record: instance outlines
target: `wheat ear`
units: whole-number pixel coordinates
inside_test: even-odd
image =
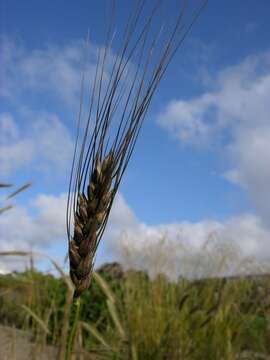
[[[75,216],[74,237],[69,243],[70,273],[71,278],[75,286],[75,291],[74,296],[75,298],[80,296],[82,292],[88,288],[90,283],[90,276],[93,265],[93,261],[97,244],[97,234],[103,223],[112,198],[113,191],[111,189],[113,166],[113,157],[111,152],[101,161],[103,162],[97,161],[88,186],[87,187],[87,197],[82,193],[79,194],[78,201],[78,209]]]
[[[187,11],[189,0],[184,0],[178,12],[172,11],[175,16],[175,21],[167,21],[167,33],[163,34],[163,26],[155,27],[153,23],[160,9],[160,16],[167,7],[167,2],[156,0],[148,15],[143,13],[148,9],[144,0],[136,0],[129,16],[123,37],[120,37],[121,45],[111,64],[108,60],[114,35],[111,21],[108,31],[106,44],[103,51],[98,50],[97,63],[94,78],[91,85],[87,121],[82,128],[81,119],[83,100],[84,76],[83,71],[81,100],[77,126],[77,133],[69,187],[67,210],[67,230],[69,242],[70,275],[75,288],[74,298],[78,297],[89,287],[95,255],[99,242],[104,232],[114,198],[133,151],[146,114],[154,94],[171,60],[185,38],[191,27],[208,0],[196,0],[200,5],[198,10],[184,23],[182,18]],[[110,65],[106,74],[106,64]],[[81,127],[84,131],[80,137]]]

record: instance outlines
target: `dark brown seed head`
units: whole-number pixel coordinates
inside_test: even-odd
[[[113,195],[113,191],[110,189],[112,181],[112,173],[113,157],[111,153],[104,158],[102,162],[98,161],[90,179],[90,182],[87,187],[87,197],[83,193],[79,193],[77,211],[75,215],[74,234],[69,246],[70,270],[70,275],[76,290],[74,296],[79,296],[83,291],[87,289],[90,283],[90,276],[93,265],[93,261],[97,244],[97,233],[104,222],[109,205]]]

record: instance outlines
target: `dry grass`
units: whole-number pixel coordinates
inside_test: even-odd
[[[155,360],[172,359],[198,360],[203,359],[226,360],[267,358],[270,352],[269,343],[269,276],[255,278],[211,279],[192,281],[181,279],[177,282],[169,282],[166,277],[160,275],[151,279],[144,272],[127,271],[118,282],[117,289],[112,281],[107,281],[98,273],[93,272],[92,288],[81,296],[81,309],[72,341],[73,350],[70,354],[75,359],[115,359],[123,360],[130,359]],[[69,279],[57,265],[61,280],[42,276],[34,271],[19,275],[10,275],[1,286],[1,315],[9,319],[9,324],[15,324],[32,333],[33,342],[31,349],[37,353],[49,344],[57,347],[57,360],[67,359],[67,349],[75,315],[72,308],[73,287]],[[96,307],[102,307],[102,311],[96,317],[92,317]],[[8,352],[15,343],[10,336]]]
[[[32,183],[28,182],[23,185],[19,187],[15,190],[7,195],[5,199],[7,201],[19,194],[27,189],[32,186]],[[1,206],[0,209],[0,215],[5,212],[13,208],[13,205],[11,204],[6,204],[8,205]],[[0,183],[0,189],[9,188],[13,187],[13,185],[8,183]]]

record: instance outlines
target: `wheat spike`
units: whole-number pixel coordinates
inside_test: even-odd
[[[114,0],[110,15],[111,19],[105,46],[102,51],[99,47],[95,73],[90,92],[88,114],[84,127],[81,122],[83,104],[84,76],[83,71],[81,99],[77,127],[77,132],[69,186],[67,210],[67,229],[69,244],[70,275],[75,287],[74,298],[79,297],[89,286],[97,247],[105,229],[108,218],[114,198],[133,151],[146,114],[154,94],[171,60],[187,35],[196,19],[206,4],[208,0],[193,0],[200,4],[196,12],[191,11],[192,15],[183,22],[183,17],[187,12],[189,1],[179,2],[179,12],[173,9],[174,21],[168,20],[164,32],[164,27],[159,25],[157,29],[153,24],[158,12],[163,18],[163,10],[167,9],[168,1],[164,2],[160,0],[153,1],[154,5],[147,14],[148,8],[145,0],[135,0],[124,33],[120,40],[120,48],[115,57],[111,57],[111,47],[114,36],[113,30],[114,8]],[[110,66],[108,72],[106,66],[108,62]]]
[[[104,158],[102,162],[98,161],[96,162],[96,166],[92,174],[87,190],[87,196],[83,193],[79,193],[78,200],[78,209],[75,216],[74,235],[69,244],[70,274],[72,280],[75,286],[75,291],[74,296],[75,298],[80,296],[82,292],[88,288],[90,281],[90,275],[93,265],[93,261],[97,244],[97,233],[105,219],[112,197],[111,182],[112,184],[113,159],[112,152]]]

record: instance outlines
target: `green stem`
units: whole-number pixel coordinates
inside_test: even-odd
[[[75,336],[79,320],[80,312],[80,298],[77,298],[74,303],[75,311],[75,315],[71,330],[69,336],[68,342],[66,355],[65,360],[71,360],[71,358],[73,346]]]

